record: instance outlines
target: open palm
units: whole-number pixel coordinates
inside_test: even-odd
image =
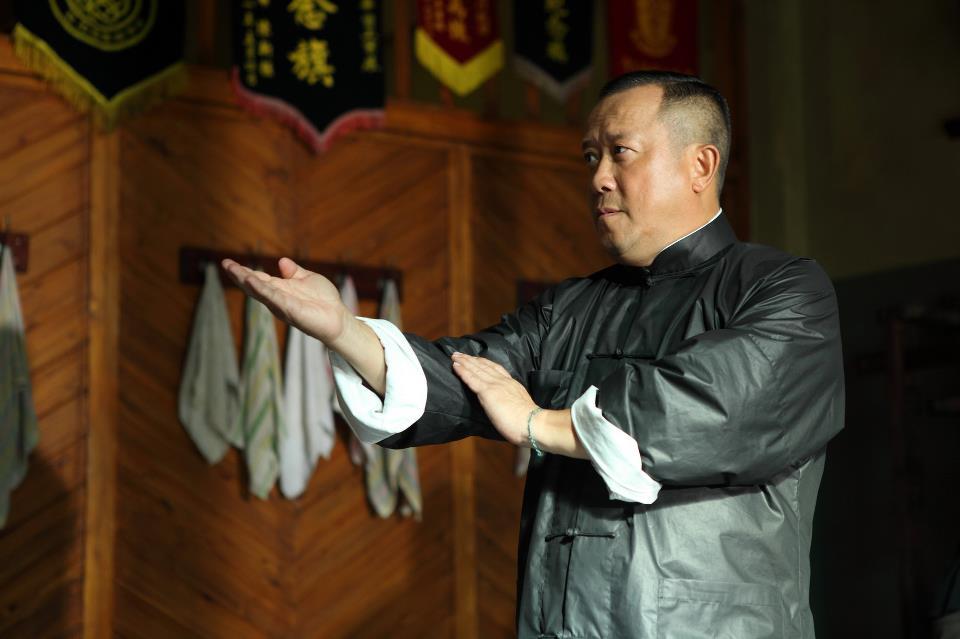
[[[298,266],[294,261],[284,257],[278,262],[282,277],[273,277],[261,271],[255,271],[229,259],[223,260],[222,266],[244,292],[261,302],[276,316],[307,334],[329,344],[338,338],[344,329],[347,310],[343,304],[336,286],[327,278]]]

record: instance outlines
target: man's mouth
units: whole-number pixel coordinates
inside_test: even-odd
[[[598,219],[601,218],[608,217],[621,212],[621,210],[613,208],[607,207],[602,207],[595,210],[596,215]]]

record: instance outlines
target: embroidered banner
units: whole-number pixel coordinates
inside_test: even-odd
[[[696,75],[698,66],[697,25],[697,0],[610,0],[608,7],[608,25],[611,78],[626,72],[641,69],[667,70]]]
[[[589,80],[592,69],[593,21],[593,0],[528,0],[514,3],[514,66],[520,76],[538,86],[559,101],[565,101],[571,93],[585,86]]]
[[[233,87],[242,105],[255,113],[274,117],[293,127],[315,152],[325,151],[336,138],[353,130],[377,128],[384,124],[385,87],[381,50],[381,16],[379,0],[235,0]]]
[[[183,66],[185,19],[184,2],[180,0],[102,0],[95,2],[78,2],[74,0],[18,0],[15,5],[17,22],[13,34],[16,54],[31,68],[42,75],[79,110],[92,113],[102,128],[112,129],[121,118],[173,92],[184,80]]]
[[[503,44],[500,38],[495,8],[492,0],[418,0],[417,27],[415,37],[415,52],[420,63],[456,94],[462,96],[473,91],[502,68],[504,59]]]

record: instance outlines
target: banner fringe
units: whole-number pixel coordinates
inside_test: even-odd
[[[41,75],[52,88],[82,113],[91,114],[97,126],[107,132],[113,130],[121,120],[143,111],[150,106],[178,92],[186,83],[186,67],[181,62],[173,65],[123,90],[109,100],[87,80],[79,74],[46,43],[21,25],[17,24],[13,31],[15,53],[27,67]]]
[[[238,101],[242,107],[257,116],[275,119],[292,128],[296,133],[311,149],[315,154],[327,151],[334,140],[348,133],[359,130],[366,130],[383,128],[385,124],[385,113],[383,109],[354,109],[343,114],[330,123],[323,132],[319,131],[300,111],[280,98],[257,93],[244,85],[240,78],[240,70],[235,66],[231,73],[231,84]]]

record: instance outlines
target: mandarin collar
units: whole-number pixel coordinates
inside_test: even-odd
[[[627,281],[642,280],[650,281],[657,278],[687,272],[709,261],[738,240],[724,213],[720,213],[715,219],[696,231],[669,246],[660,252],[649,267],[640,267],[617,264],[614,268],[619,278]]]

